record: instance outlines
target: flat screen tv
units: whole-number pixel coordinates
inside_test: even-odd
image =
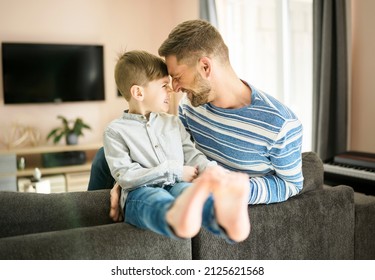
[[[103,58],[103,46],[99,45],[79,45],[57,44],[18,43],[2,42],[2,66],[3,88],[4,104],[54,103],[65,102],[88,101],[97,101],[105,99],[104,89]]]

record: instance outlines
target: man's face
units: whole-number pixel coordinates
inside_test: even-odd
[[[178,64],[177,60],[175,56],[166,56],[166,62],[169,74],[172,78],[172,86],[174,91],[177,92],[181,91],[186,93],[192,105],[196,107],[207,103],[211,101],[210,99],[211,87],[208,81],[204,79],[195,67],[190,67],[185,64]]]

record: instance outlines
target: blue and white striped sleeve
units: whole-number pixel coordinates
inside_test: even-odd
[[[292,119],[294,120],[287,121],[281,130],[270,151],[270,161],[274,168],[275,173],[271,175],[267,175],[258,177],[254,177],[250,179],[251,191],[251,195],[249,200],[249,204],[264,204],[280,202],[284,201],[300,192],[303,186],[302,161],[301,153],[302,137],[302,125],[298,119]]]

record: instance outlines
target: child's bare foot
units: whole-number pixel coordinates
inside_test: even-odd
[[[202,180],[200,184],[193,184],[182,192],[176,199],[174,203],[171,208],[167,211],[166,218],[167,222],[173,229],[176,235],[182,238],[190,238],[194,236],[199,232],[202,222],[202,217],[203,207],[210,193],[209,185],[204,183]]]
[[[214,167],[209,169],[201,175],[211,177],[211,179],[209,179],[212,192],[213,192],[215,212],[218,224],[223,227],[230,238],[234,241],[239,242],[245,240],[248,236],[250,232],[250,222],[248,214],[248,201],[250,189],[249,184],[249,176],[243,173],[233,172],[228,172],[223,169],[218,167]]]

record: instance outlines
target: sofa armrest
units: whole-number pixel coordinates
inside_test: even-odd
[[[354,193],[355,211],[355,259],[368,260],[375,260],[375,241],[374,237],[375,229],[375,196],[366,195],[361,193]]]

